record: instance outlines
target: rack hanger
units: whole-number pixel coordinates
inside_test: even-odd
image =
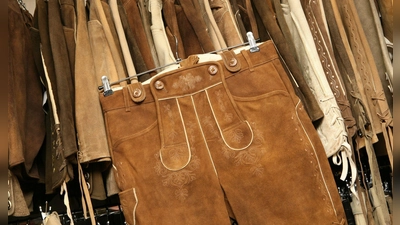
[[[106,97],[113,94],[113,90],[111,88],[112,85],[118,84],[124,81],[126,81],[139,76],[150,73],[157,70],[174,65],[178,64],[183,60],[179,58],[175,61],[175,62],[158,67],[149,70],[133,75],[127,77],[117,81],[110,83],[108,77],[106,76],[102,76],[102,80],[103,86],[99,86],[98,89],[99,91],[103,90],[103,95]],[[256,43],[259,39],[255,39],[252,32],[247,32],[247,34],[248,42],[236,45],[221,49],[205,53],[206,54],[213,54],[222,51],[228,50],[239,47],[243,46],[248,45],[250,46],[249,50],[251,53],[258,52],[259,48]]]

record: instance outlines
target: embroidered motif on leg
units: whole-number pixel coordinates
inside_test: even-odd
[[[265,140],[261,132],[257,128],[256,123],[251,123],[254,133],[254,138],[253,142],[246,150],[238,151],[234,151],[224,144],[222,140],[219,141],[222,146],[222,153],[225,158],[232,160],[235,166],[244,166],[248,167],[251,173],[256,176],[262,176],[264,171],[264,166],[260,162],[261,159],[266,152],[266,150],[264,146]],[[235,141],[240,141],[241,138],[240,131],[234,131]]]
[[[194,171],[198,169],[200,165],[200,159],[196,155],[196,150],[193,146],[191,149],[192,153],[192,158],[189,164],[184,168],[180,170],[176,171],[171,171],[165,168],[160,161],[160,156],[158,152],[155,156],[157,162],[154,168],[157,175],[161,176],[163,178],[161,181],[164,186],[168,187],[172,187],[176,189],[174,193],[176,198],[177,199],[182,202],[186,200],[189,195],[189,191],[186,186],[196,179],[196,174]]]

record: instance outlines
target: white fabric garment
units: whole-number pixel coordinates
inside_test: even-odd
[[[151,13],[151,23],[152,21],[151,30],[153,37],[154,43],[156,50],[160,66],[162,66],[173,63],[176,61],[173,54],[169,43],[167,38],[165,29],[164,24],[161,13],[162,7],[162,0],[149,0],[149,10]]]
[[[356,165],[351,159],[352,151],[347,139],[347,134],[342,116],[338,105],[324,73],[312,35],[303,10],[300,1],[296,0],[287,0],[281,4],[284,13],[284,17],[289,28],[294,42],[295,48],[294,50],[298,56],[303,74],[307,83],[318,102],[321,109],[324,113],[322,120],[317,129],[318,134],[324,147],[327,157],[332,157],[334,163],[343,167],[341,179],[345,181],[348,171],[348,166],[350,162],[351,176],[351,190],[356,195],[354,183],[357,176]]]

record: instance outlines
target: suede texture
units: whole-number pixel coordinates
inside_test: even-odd
[[[203,3],[201,3],[201,0],[192,0],[188,1],[180,1],[180,4],[183,10],[183,11],[196,35],[204,52],[208,52],[216,50],[221,48],[215,47],[213,41],[211,32],[213,31],[208,28],[210,27],[209,23],[209,19],[207,18]],[[186,33],[185,27],[183,25],[182,30]],[[181,35],[185,38],[184,34]]]
[[[371,131],[371,139],[373,143],[377,141],[377,135],[372,131],[371,122],[371,112],[366,103],[367,101],[362,82],[356,77],[359,77],[358,71],[350,45],[347,39],[343,24],[336,6],[329,1],[323,0],[326,18],[330,33],[335,58],[347,92],[350,93],[349,98],[350,107],[351,109],[357,124],[358,132],[362,126]],[[363,142],[359,141],[358,149],[363,147]],[[357,138],[362,140],[362,135],[357,135]]]
[[[127,14],[123,5],[122,4],[121,0],[117,0],[119,15],[120,13],[120,17],[123,28],[126,38],[131,57],[135,67],[136,73],[139,73],[147,71],[149,69],[146,64],[146,61],[141,52],[139,46],[132,30],[129,24],[129,20]],[[150,74],[145,74],[139,77],[138,76],[139,81],[144,81],[150,78],[154,73],[153,74],[149,73]],[[143,44],[145,43],[141,43],[139,44]],[[154,68],[154,65],[153,67],[150,68]]]
[[[120,12],[121,17],[127,37],[128,44],[131,43],[130,45],[133,50],[131,53],[138,73],[143,72],[149,69],[155,68],[156,65],[153,59],[152,52],[150,48],[150,43],[152,43],[152,39],[148,39],[146,36],[145,30],[139,10],[137,2],[133,0],[121,0],[117,2],[124,8]],[[142,61],[135,58],[141,55],[143,60],[146,67],[141,66],[138,62]],[[145,81],[148,77],[138,79],[144,79]],[[135,41],[137,46],[137,51],[135,45]],[[139,51],[140,55],[135,52]],[[126,22],[124,21],[126,17]]]
[[[227,46],[233,46],[244,43],[243,39],[234,18],[230,3],[228,0],[213,0],[208,2],[210,2],[210,6],[213,16],[220,31],[225,41]]]
[[[259,30],[254,10],[253,11],[252,1],[250,0],[231,0],[231,3],[233,8],[234,8],[236,4],[239,11],[235,12],[235,16],[238,14],[242,20],[245,31],[246,32],[244,35],[244,40],[247,40],[247,36],[246,34],[249,31],[253,32],[253,35],[255,39],[261,38],[260,37]],[[239,19],[236,20],[240,21]]]
[[[232,13],[234,17],[234,19],[238,27],[238,29],[243,40],[245,40],[247,39],[246,32],[247,34],[247,30],[244,24],[242,16],[240,11],[239,6],[237,2],[237,0],[232,0],[228,1],[230,2],[232,10]],[[257,36],[258,38],[258,33]],[[251,31],[250,29],[249,31]]]
[[[390,60],[388,50],[386,44],[381,22],[380,18],[377,11],[374,0],[362,0],[358,1],[354,1],[354,4],[358,13],[365,36],[372,54],[374,63],[376,66],[379,77],[379,81],[382,85],[386,100],[390,110],[393,115],[393,94],[391,89],[393,88],[391,84],[393,76],[393,66]]]
[[[341,74],[335,59],[327,28],[325,24],[323,12],[321,8],[322,4],[321,1],[316,1],[312,3],[305,0],[300,1],[307,19],[308,24],[312,32],[314,42],[317,47],[318,55],[325,74],[326,78],[333,93],[340,110],[341,115],[343,118],[349,140],[349,143],[356,133],[357,129],[355,118],[353,116],[348,98],[348,94],[345,89]]]
[[[135,20],[142,22],[143,30],[145,35],[144,40],[140,38],[140,42],[143,41],[147,41],[149,45],[150,49],[150,54],[153,59],[155,66],[155,67],[159,67],[160,65],[155,47],[154,40],[151,31],[151,17],[149,9],[149,0],[136,0],[136,2],[137,3],[133,2],[129,4],[137,4],[137,7],[139,11],[139,13],[134,16],[134,11],[132,11],[132,16],[128,16],[134,18],[135,18]],[[133,30],[134,28],[136,31],[136,27],[131,25]],[[138,17],[142,18],[140,19],[142,20],[138,20]],[[143,31],[137,30],[137,32],[141,32]],[[144,54],[143,52],[142,50],[142,54]],[[139,27],[137,28],[140,28],[140,24]]]
[[[7,181],[8,189],[8,216],[22,217],[31,215],[29,210],[22,191],[21,188],[20,183],[17,177],[9,170],[8,171],[8,177]]]
[[[344,210],[321,142],[301,102],[295,93],[272,42],[268,41],[260,45],[260,51],[255,53],[244,50],[237,54],[224,54],[225,60],[211,61],[183,67],[154,77],[149,85],[144,86],[147,97],[142,103],[132,103],[126,87],[105,98],[101,93],[100,98],[111,146],[114,171],[118,185],[121,189],[120,198],[125,218],[129,224],[204,224],[205,220],[217,224],[230,224],[229,215],[233,215],[239,224],[265,224],[265,218],[272,224],[287,224],[294,221],[298,224],[346,224]]]
[[[121,68],[117,68],[119,70],[123,69],[124,73],[127,74],[127,68],[123,55],[121,47],[120,39],[119,39],[115,24],[110,7],[108,0],[100,0],[101,5],[104,12],[105,17],[109,28],[111,33],[112,38],[108,39],[107,39],[110,43],[112,39],[115,44],[115,52],[113,49],[113,54],[117,54],[119,56],[113,56],[115,61],[118,57],[121,62]],[[101,21],[101,16],[99,16],[100,20],[104,27],[104,25],[105,21]]]
[[[30,28],[33,22],[32,17],[28,12],[23,10],[16,1],[8,1],[8,28],[9,32],[8,51],[8,99],[7,103],[8,115],[8,168],[12,170],[18,178],[28,180],[35,179],[39,179],[39,172],[35,159],[44,141],[45,133],[45,115],[42,109],[42,86],[40,82],[40,75],[35,65],[34,56],[34,47],[31,39]]]
[[[58,97],[56,102],[60,119],[60,126],[64,150],[64,154],[66,158],[70,157],[71,162],[74,162],[74,156],[77,152],[77,144],[74,113],[75,109],[74,102],[74,89],[70,62],[64,57],[68,55],[67,41],[64,35],[63,25],[61,19],[61,15],[59,2],[55,0],[48,0],[48,22],[51,50],[53,54],[55,73],[55,83],[57,86],[57,93]]]
[[[107,141],[103,138],[106,134],[103,116],[101,110],[97,88],[101,79],[101,75],[96,73],[94,59],[101,61],[106,59],[100,59],[93,56],[96,52],[92,50],[92,46],[90,42],[88,27],[88,19],[83,1],[77,1],[76,8],[77,15],[76,34],[76,49],[75,56],[76,60],[75,67],[75,112],[79,151],[78,154],[78,159],[85,169],[90,179],[88,187],[91,198],[103,201],[106,197],[103,180],[101,173],[106,170],[110,170],[111,160]],[[99,50],[103,49],[103,46],[97,46],[93,46]],[[101,29],[98,35],[103,34],[103,40],[105,40],[103,31]],[[97,56],[103,56],[102,54]]]
[[[49,33],[48,6],[48,2],[40,0],[38,0],[34,16],[34,25],[31,29],[32,40],[34,48],[34,58],[36,66],[40,74],[40,79],[42,80],[47,92],[47,103],[43,106],[46,113],[45,119],[46,129],[45,144],[46,148],[45,153],[45,176],[46,194],[53,193],[54,189],[58,188],[65,179],[73,178],[73,174],[71,164],[64,158],[64,149],[63,134],[60,127],[60,121],[55,121],[59,116],[58,109],[59,111],[58,100],[58,88],[56,82],[56,73],[53,55]]]
[[[284,36],[277,23],[275,14],[271,7],[268,6],[271,4],[266,4],[262,1],[253,1],[253,10],[257,11],[261,18],[265,29],[274,43],[281,56],[282,63],[288,75],[290,76],[292,84],[296,91],[297,95],[301,98],[304,105],[312,121],[317,121],[323,117],[323,113],[318,104],[310,89],[305,81],[304,77],[300,70],[300,66],[294,57],[294,55],[291,51]]]
[[[378,3],[379,11],[382,17],[382,26],[384,31],[384,35],[389,41],[393,43],[393,0],[377,0],[376,2]]]

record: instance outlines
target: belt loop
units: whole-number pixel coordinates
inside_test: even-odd
[[[227,68],[227,70],[233,73],[239,71],[241,68],[241,64],[240,62],[237,58],[235,53],[231,50],[229,51],[225,51],[221,52],[221,55],[226,68]]]
[[[247,63],[250,71],[252,72],[254,71],[254,67],[250,58],[249,51],[247,50],[243,51],[241,51],[241,52]]]
[[[125,106],[125,108],[126,112],[130,112],[131,110],[130,111],[129,100],[130,98],[127,92],[127,86],[126,86],[122,89],[123,95]]]

